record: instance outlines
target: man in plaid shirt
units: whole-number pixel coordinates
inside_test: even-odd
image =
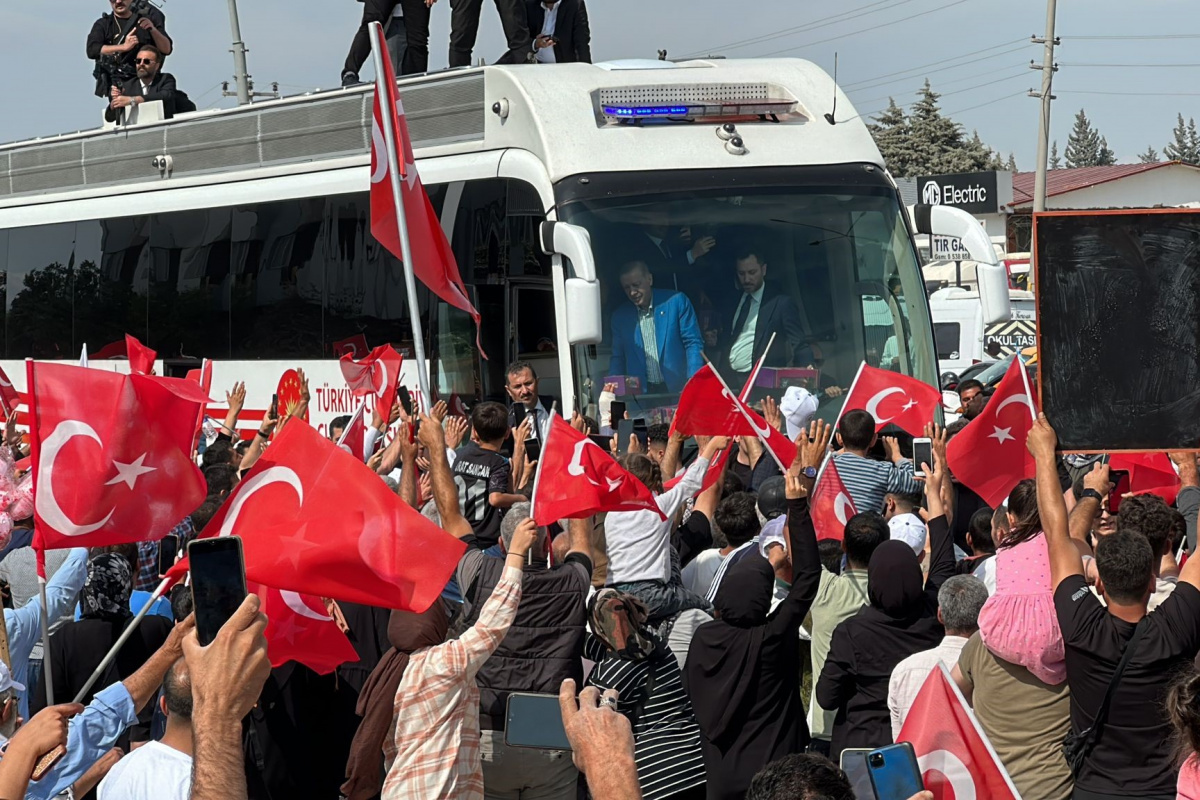
[[[153,592],[161,581],[158,568],[159,546],[159,541],[138,542],[138,566],[134,589],[138,591]],[[185,518],[172,529],[168,535],[175,535],[179,537],[179,552],[185,552],[186,546],[196,535],[192,522],[191,516]]]

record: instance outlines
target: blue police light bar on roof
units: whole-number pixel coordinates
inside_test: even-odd
[[[598,91],[597,108],[600,124],[625,124],[643,121],[672,122],[768,118],[778,120],[783,117],[804,118],[796,100],[782,87],[760,84],[706,84],[700,85],[623,87],[605,88]]]

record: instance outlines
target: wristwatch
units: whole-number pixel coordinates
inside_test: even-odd
[[[807,466],[802,469],[801,474],[806,478],[813,480],[817,477],[818,471],[816,467],[811,466]]]
[[[1090,488],[1085,488],[1080,494],[1080,500],[1088,498],[1092,498],[1102,503],[1103,497],[1097,490]]]

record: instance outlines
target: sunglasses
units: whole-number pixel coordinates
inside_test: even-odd
[[[157,62],[153,59],[136,59],[135,63],[139,65],[149,65],[154,64]]]

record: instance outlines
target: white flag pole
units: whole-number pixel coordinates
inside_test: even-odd
[[[535,478],[530,502],[530,506],[531,515],[536,518],[538,489],[543,472],[539,465]],[[553,417],[556,412],[557,401],[553,401],[550,413],[550,418],[542,448],[543,455],[548,447],[550,436],[553,426]]]
[[[763,449],[770,455],[780,469],[782,473],[786,474],[789,466],[785,466],[770,446],[767,437],[762,433],[757,424],[748,414],[744,404],[732,391],[717,369],[709,362],[712,371],[722,385],[727,396],[733,401],[739,412],[750,425],[763,445]]]
[[[376,95],[380,104],[389,178],[392,191],[405,276],[408,308],[411,320],[419,387],[425,409],[432,409],[429,379],[429,367],[426,358],[418,304],[414,268],[401,187],[400,162],[396,147],[397,141],[394,125],[395,111],[391,106],[389,91],[381,91],[386,73],[384,60],[390,57],[385,51],[381,52],[382,26],[377,22],[370,22],[373,60],[376,74]]]
[[[38,575],[38,581],[41,605],[41,628],[43,644],[43,665],[44,673],[42,678],[46,691],[47,706],[55,704],[50,645],[48,614],[49,609],[47,600],[46,589],[47,582],[45,577]]]

